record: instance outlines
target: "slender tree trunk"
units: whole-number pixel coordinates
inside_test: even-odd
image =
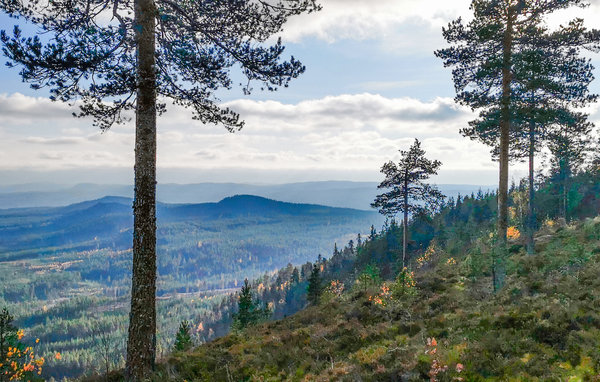
[[[407,241],[407,234],[408,212],[408,170],[405,174],[404,195],[404,205],[403,228],[403,249],[402,266],[403,270],[406,266]]]
[[[562,188],[562,216],[564,219],[566,223],[567,220],[567,175],[565,171],[565,173]]]
[[[138,82],[136,119],[135,166],[135,194],[133,206],[134,214],[133,259],[130,322],[127,347],[126,378],[130,381],[141,381],[149,377],[154,367],[156,351],[156,307],[155,303],[156,287],[156,119],[156,84],[155,61],[155,24],[156,8],[153,0],[135,0],[135,29],[137,49],[137,66]]]
[[[511,84],[512,76],[511,69],[513,37],[513,25],[514,11],[512,7],[508,11],[508,17],[503,42],[502,88],[500,131],[499,183],[498,200],[498,220],[497,224],[498,248],[495,264],[496,269],[494,273],[495,277],[494,282],[495,290],[499,290],[503,286],[505,274],[504,258],[506,253],[508,218],[508,171],[509,149],[510,116]]]
[[[531,119],[529,129],[529,194],[528,207],[527,230],[527,253],[531,255],[535,253],[534,233],[536,220],[535,215],[534,196],[535,198],[534,179],[534,168],[535,146],[535,125],[533,120]]]
[[[403,269],[406,265],[406,261],[407,243],[407,230],[408,212],[406,211],[404,212],[403,225],[403,250],[402,265]]]

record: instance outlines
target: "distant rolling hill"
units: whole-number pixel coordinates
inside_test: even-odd
[[[100,199],[73,204],[65,207],[20,208],[0,210],[0,259],[10,257],[10,253],[17,253],[19,257],[27,257],[27,253],[38,255],[51,249],[53,253],[59,250],[86,250],[100,248],[124,249],[131,246],[131,228],[133,224],[132,209],[132,200],[124,197],[109,196]],[[157,203],[157,215],[160,242],[170,242],[173,234],[178,235],[172,230],[173,225],[184,224],[196,227],[202,226],[209,231],[215,231],[215,226],[220,226],[227,222],[238,226],[292,224],[311,221],[315,225],[321,224],[328,225],[335,221],[342,226],[346,223],[352,225],[358,221],[364,221],[363,230],[367,228],[369,223],[378,223],[381,219],[376,213],[345,208],[338,208],[307,204],[287,203],[250,195],[238,195],[224,199],[217,203],[187,204],[175,204]]]
[[[216,202],[230,196],[244,194],[255,195],[286,202],[299,203],[308,203],[338,207],[352,208],[366,210],[370,209],[369,205],[377,194],[377,182],[321,181],[283,184],[275,185],[256,185],[232,183],[167,184],[159,184],[157,192],[158,200],[165,203],[199,203]],[[67,187],[54,184],[30,184],[32,185],[0,186],[0,208],[21,208],[46,206],[50,207],[63,206],[103,197],[109,195],[131,198],[133,194],[133,186],[124,185],[82,184]],[[468,185],[442,185],[438,186],[447,196],[453,196],[475,192],[481,187],[484,191],[491,186]]]

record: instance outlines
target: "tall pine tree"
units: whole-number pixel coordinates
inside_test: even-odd
[[[12,34],[1,31],[0,41],[11,66],[21,66],[21,78],[35,89],[48,88],[52,99],[69,102],[81,100],[82,104],[79,116],[93,116],[95,124],[103,130],[126,120],[124,112],[135,109],[136,121],[132,296],[126,366],[127,380],[139,381],[148,378],[154,367],[156,344],[156,116],[165,111],[166,99],[192,109],[195,118],[204,123],[222,124],[231,132],[241,129],[243,122],[234,111],[219,106],[215,93],[222,88],[229,89],[234,85],[229,73],[232,67],[239,67],[249,83],[243,87],[245,93],[251,92],[251,82],[260,82],[261,89],[276,90],[304,72],[304,66],[292,57],[289,61],[281,62],[284,48],[280,40],[268,45],[272,36],[280,32],[288,17],[320,9],[314,0],[236,0],[230,1],[120,0],[110,1],[88,0],[60,0],[46,1],[0,0],[0,11],[38,26],[45,37],[25,37],[17,25]]]
[[[461,18],[453,21],[443,31],[444,37],[451,47],[439,50],[434,53],[444,60],[444,66],[453,68],[453,79],[457,94],[456,101],[480,112],[480,116],[484,119],[496,114],[497,120],[491,124],[497,128],[497,138],[499,166],[498,209],[497,236],[499,240],[498,256],[494,262],[494,289],[502,286],[504,278],[504,259],[506,251],[506,236],[508,221],[508,173],[511,133],[516,113],[514,100],[517,81],[514,65],[519,55],[533,45],[547,43],[537,35],[546,16],[558,10],[583,5],[583,0],[472,0],[471,6],[474,16],[470,23],[464,24]],[[597,31],[582,31],[570,41],[581,44],[591,42],[597,37]]]
[[[580,123],[586,116],[572,108],[584,106],[596,100],[597,96],[589,94],[588,87],[593,78],[593,67],[589,60],[580,56],[580,49],[577,45],[583,38],[582,20],[575,20],[567,26],[550,33],[545,26],[531,26],[527,32],[528,39],[523,39],[521,49],[513,55],[513,85],[511,101],[511,127],[509,155],[511,159],[527,158],[529,170],[528,178],[529,184],[528,211],[526,223],[527,243],[528,252],[533,253],[534,248],[533,235],[536,223],[534,206],[535,190],[534,178],[535,168],[535,157],[552,138],[556,136],[556,131],[567,129],[571,135],[586,135],[589,131],[586,123]],[[499,150],[499,132],[497,128],[500,118],[499,108],[495,107],[483,113],[479,119],[471,122],[470,127],[462,130],[463,135],[483,142],[492,147],[493,157],[497,158]]]

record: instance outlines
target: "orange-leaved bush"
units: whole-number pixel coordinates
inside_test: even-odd
[[[5,307],[0,314],[0,381],[42,381],[41,375],[43,366],[45,362],[44,357],[37,357],[32,346],[27,346],[20,341],[25,337],[25,332],[21,329],[17,329],[13,324],[14,319]],[[39,339],[36,339],[36,343],[39,343]]]
[[[519,230],[514,226],[510,226],[507,230],[507,238],[510,240],[515,240],[519,239],[521,234]]]

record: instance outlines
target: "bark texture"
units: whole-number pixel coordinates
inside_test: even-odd
[[[528,213],[527,220],[527,253],[531,255],[535,253],[534,233],[536,222],[534,200],[535,195],[534,182],[534,170],[535,148],[535,125],[533,121],[531,121],[529,127],[529,172],[528,176],[529,182]]]
[[[408,209],[405,209],[403,219],[403,249],[402,264],[402,268],[406,267],[407,240],[408,232]],[[406,171],[405,177],[404,188],[405,192],[404,193],[404,205],[408,207],[408,171]]]
[[[499,245],[495,263],[495,272],[494,289],[497,290],[503,286],[505,274],[505,270],[504,259],[506,250],[508,219],[508,180],[509,146],[511,90],[512,73],[511,69],[512,57],[514,10],[509,7],[506,28],[503,41],[502,87],[500,131],[499,170],[498,211],[497,233]]]
[[[155,22],[156,8],[153,0],[135,0],[135,28],[137,48],[137,88],[135,159],[135,194],[133,206],[134,212],[133,264],[129,334],[127,346],[126,375],[128,381],[141,381],[149,377],[154,367],[156,348],[156,201],[156,85],[155,60]]]

